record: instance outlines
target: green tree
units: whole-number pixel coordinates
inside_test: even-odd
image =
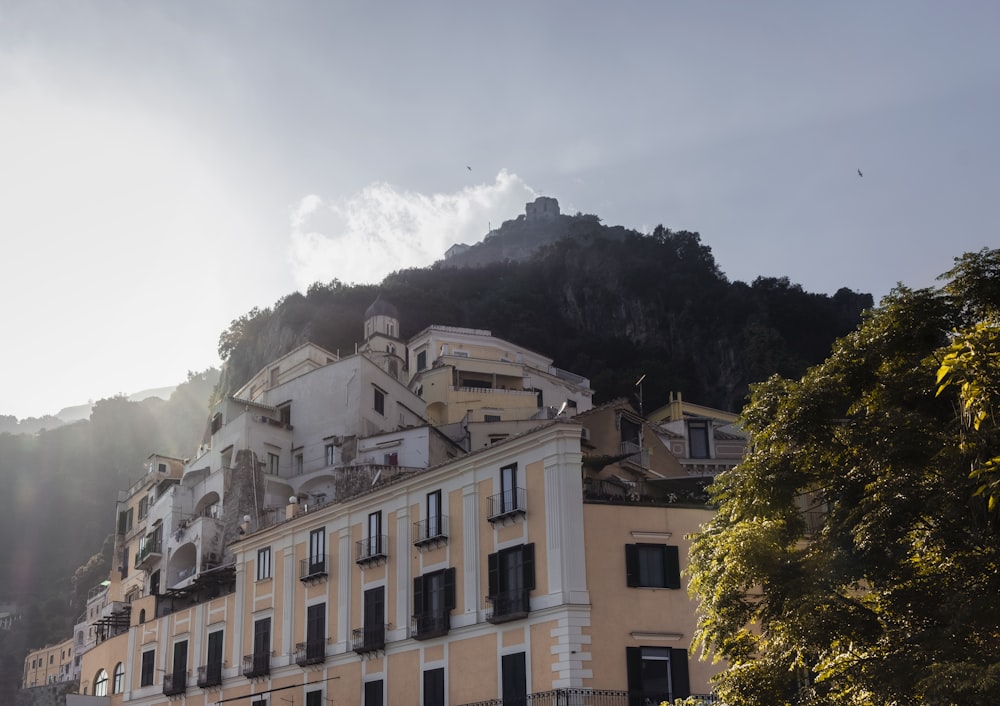
[[[725,701],[732,705],[823,704],[994,704],[1000,689],[1000,519],[988,500],[996,495],[996,462],[1000,446],[992,416],[998,404],[995,321],[1000,308],[999,250],[959,257],[944,286],[919,290],[897,288],[854,332],[837,342],[829,358],[796,381],[775,377],[755,386],[742,418],[751,441],[745,462],[719,477],[710,489],[720,512],[692,541],[690,590],[701,601],[697,641],[705,654],[728,661],[716,684]],[[950,366],[938,377],[943,362]]]

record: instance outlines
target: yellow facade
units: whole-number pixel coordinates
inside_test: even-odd
[[[199,602],[192,593],[143,597],[132,604],[130,629],[88,651],[83,658],[81,691],[92,693],[97,674],[109,674],[108,703],[146,705],[182,702],[199,706],[243,696],[277,706],[327,704],[370,706],[374,704],[460,705],[524,693],[593,688],[625,691],[631,684],[625,649],[672,648],[671,659],[690,676],[690,692],[707,694],[712,667],[685,659],[695,624],[694,607],[683,588],[628,587],[626,580],[626,544],[678,546],[682,570],[686,564],[687,536],[709,517],[706,509],[585,502],[579,424],[552,422],[530,433],[316,509],[290,512],[287,521],[248,535],[231,547],[236,557],[231,584],[219,597]],[[218,683],[204,683],[212,662],[210,642],[221,647]],[[119,661],[125,666],[122,693],[113,693],[113,673]]]
[[[74,648],[72,638],[65,641],[30,652],[25,659],[22,684],[22,688],[27,688],[71,680],[72,676],[74,663]]]

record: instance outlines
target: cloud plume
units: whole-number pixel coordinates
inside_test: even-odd
[[[470,186],[453,193],[424,194],[399,190],[391,184],[377,182],[346,198],[327,200],[311,194],[300,200],[291,214],[291,237],[290,258],[295,285],[303,290],[314,282],[328,282],[334,279],[347,283],[378,283],[391,272],[412,267],[424,267],[442,258],[445,251],[455,243],[474,243],[480,241],[491,225],[495,227],[523,212],[525,202],[533,199],[536,193],[517,175],[501,169],[492,183]]]

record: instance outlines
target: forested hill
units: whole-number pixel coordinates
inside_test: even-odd
[[[634,383],[643,373],[646,410],[666,402],[669,391],[682,391],[686,399],[728,410],[739,410],[751,384],[777,373],[795,378],[828,355],[833,341],[856,327],[862,311],[872,306],[872,297],[843,288],[832,296],[807,292],[786,278],[759,278],[750,283],[728,280],[697,233],[671,231],[660,226],[650,235],[601,224],[595,216],[561,216],[551,222],[552,233],[546,233],[545,224],[510,221],[462,255],[423,269],[400,270],[377,285],[313,284],[305,294],[291,293],[271,307],[252,311],[233,322],[220,338],[219,353],[226,362],[220,392],[231,393],[270,361],[308,340],[342,354],[352,353],[362,337],[363,313],[379,293],[398,308],[403,339],[432,324],[483,328],[500,337],[552,357],[557,366],[590,377],[598,402],[635,393]]]

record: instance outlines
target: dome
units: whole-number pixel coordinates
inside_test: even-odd
[[[399,316],[398,311],[395,306],[383,299],[378,295],[375,300],[368,308],[365,313],[366,320],[376,316],[387,316],[398,320]]]

